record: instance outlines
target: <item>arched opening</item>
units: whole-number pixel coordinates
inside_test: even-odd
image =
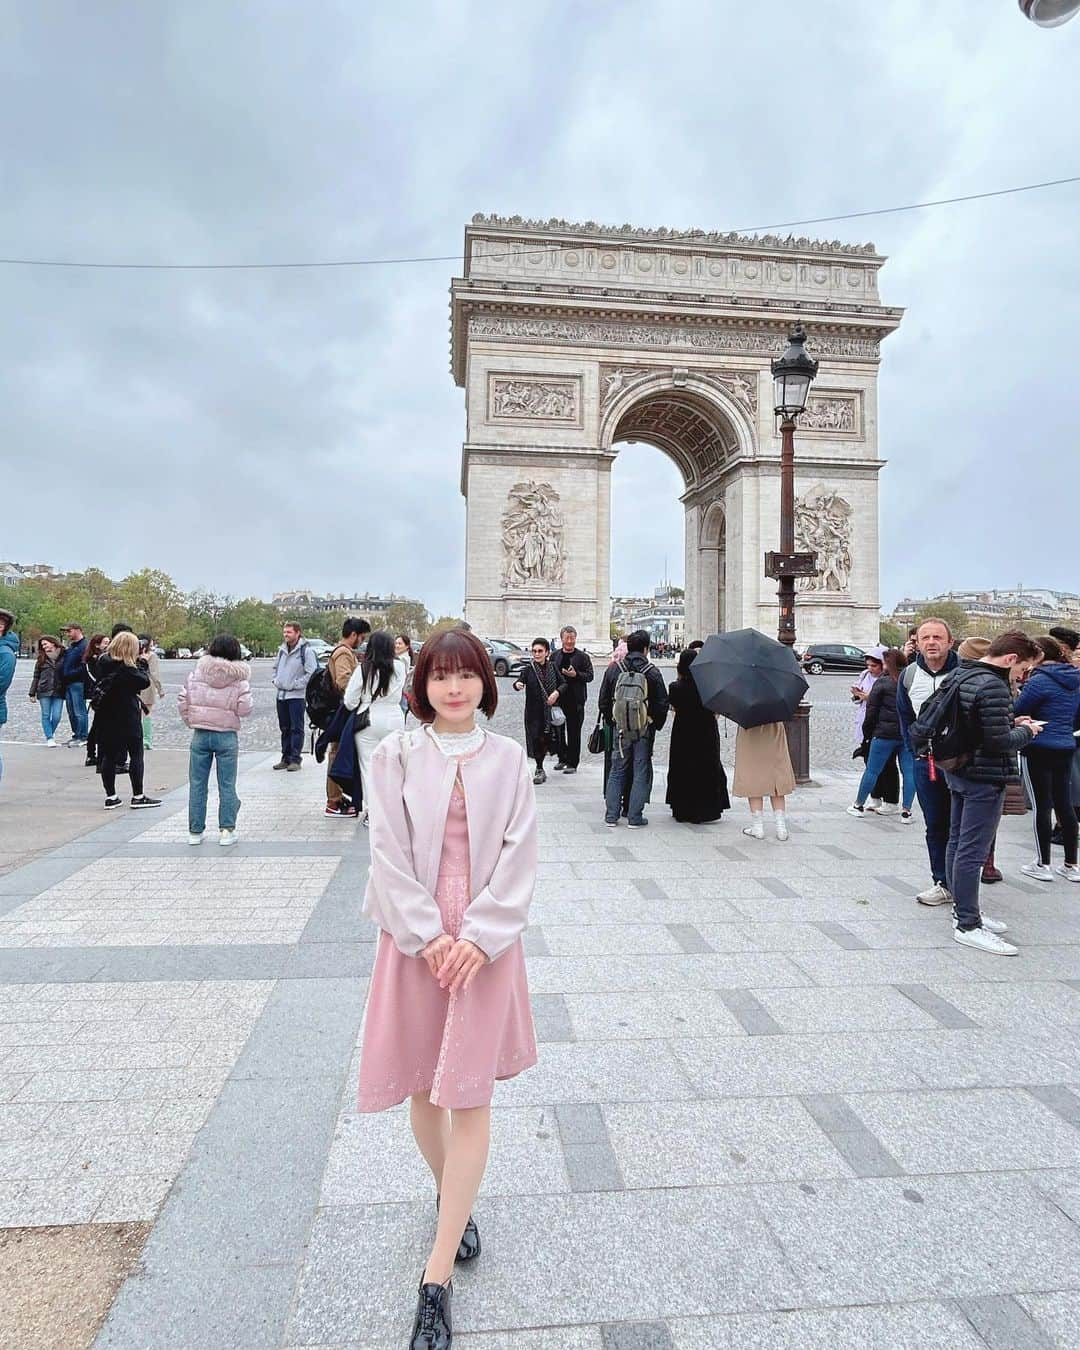
[[[617,411],[610,421],[610,445],[644,443],[660,449],[676,468],[678,477],[635,454],[631,474],[637,485],[637,519],[630,515],[618,477],[613,484],[612,591],[621,593],[628,557],[681,557],[683,565],[667,566],[668,576],[684,589],[684,622],[679,635],[687,641],[723,630],[727,611],[726,522],[722,481],[723,469],[738,454],[739,442],[735,428],[715,402],[692,389],[668,388],[653,391]],[[664,506],[675,495],[682,506],[679,515],[669,515]],[[637,538],[628,546],[627,535],[632,529]],[[657,547],[657,531],[662,535],[663,549]]]

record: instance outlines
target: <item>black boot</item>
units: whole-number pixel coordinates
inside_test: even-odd
[[[482,1250],[477,1226],[472,1216],[470,1215],[460,1241],[455,1260],[457,1264],[471,1261],[477,1258]],[[437,1214],[440,1207],[440,1198],[437,1193],[436,1202]]]
[[[452,1301],[452,1282],[443,1285],[435,1283],[425,1284],[421,1282],[419,1289],[417,1311],[409,1350],[450,1350],[452,1343],[451,1305]]]

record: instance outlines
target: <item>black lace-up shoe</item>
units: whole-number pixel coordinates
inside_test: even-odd
[[[409,1350],[449,1350],[452,1345],[452,1325],[451,1321],[452,1283],[442,1284],[435,1283],[425,1284],[420,1282],[417,1309]]]
[[[473,1217],[470,1215],[460,1241],[455,1261],[461,1263],[472,1261],[480,1255],[481,1245],[478,1229]],[[437,1194],[436,1201],[436,1209],[438,1214],[440,1206],[440,1198]]]

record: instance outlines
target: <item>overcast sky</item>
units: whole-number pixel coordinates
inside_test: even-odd
[[[609,4],[307,0],[306,4],[215,0],[8,0],[0,45],[0,255],[110,261],[270,261],[460,253],[464,223],[477,211],[643,225],[734,229],[993,189],[1080,173],[1076,143],[1080,21],[1049,32],[1023,21],[1014,0],[773,0],[769,5],[710,0]],[[261,595],[292,587],[408,592],[440,614],[462,608],[464,507],[458,488],[464,402],[448,371],[448,287],[455,263],[323,271],[167,273],[0,268],[3,304],[0,398],[4,426],[0,558],[123,572],[157,564],[184,585]],[[890,259],[880,276],[882,300],[908,308],[902,328],[884,344],[881,377],[882,602],[954,587],[1026,584],[1078,590],[1077,502],[1080,185],[1025,195],[796,231],[875,243]],[[615,465],[615,592],[630,593],[682,575],[680,478],[659,450],[628,447]]]

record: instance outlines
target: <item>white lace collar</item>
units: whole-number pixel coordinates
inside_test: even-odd
[[[431,724],[426,724],[426,731],[445,757],[457,758],[473,753],[481,748],[488,734],[482,726],[478,725],[468,732],[448,733],[437,733]]]

